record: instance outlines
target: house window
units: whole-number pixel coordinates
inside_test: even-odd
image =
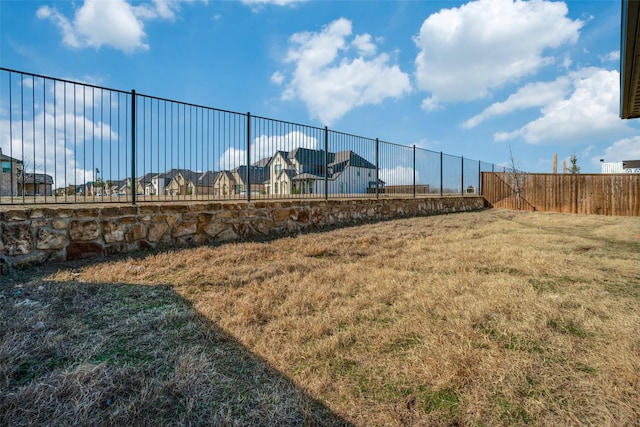
[[[237,184],[236,187],[236,194],[238,194],[242,192],[243,190],[243,185],[239,184]]]
[[[371,177],[371,173],[370,170],[368,173],[368,177]]]
[[[279,194],[279,183],[277,182],[275,182],[274,187],[274,194]]]
[[[282,168],[281,164],[276,164],[275,167],[275,172],[276,176],[280,173]]]
[[[11,163],[8,161],[2,161],[2,172],[5,173],[10,173],[11,171]]]
[[[360,171],[357,171],[357,175],[359,178],[360,174]]]

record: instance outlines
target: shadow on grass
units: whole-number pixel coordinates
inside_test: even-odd
[[[247,425],[327,425],[346,426],[350,425],[243,346],[218,326],[202,316],[170,287],[135,285],[45,281],[46,272],[31,272],[4,278],[0,287],[0,425]]]

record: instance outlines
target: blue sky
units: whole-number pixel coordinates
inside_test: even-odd
[[[510,147],[520,168],[534,172],[552,172],[552,155],[557,152],[559,165],[575,153],[583,173],[600,171],[600,158],[610,161],[640,159],[640,120],[622,121],[619,116],[620,1],[515,2],[510,0],[442,1],[300,1],[293,0],[193,1],[157,0],[136,2],[123,0],[44,1],[0,0],[0,62],[3,67],[177,100],[298,123],[321,126],[340,131],[499,164],[508,164]]]

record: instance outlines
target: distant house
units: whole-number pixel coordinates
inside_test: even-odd
[[[266,193],[265,182],[268,181],[269,173],[268,167],[260,165],[268,163],[261,160],[253,164],[248,169],[246,165],[239,166],[229,171],[222,171],[218,172],[213,185],[213,194],[219,196],[229,196],[245,194],[248,184],[248,176],[251,182],[251,191],[257,193]]]
[[[640,160],[624,160],[626,161],[614,162],[601,162],[601,173],[605,174],[624,173],[640,173]]]
[[[202,195],[214,195],[214,184],[220,172],[208,171],[200,175],[194,183],[196,189],[195,194]]]
[[[0,172],[0,196],[14,196],[18,195],[18,179],[22,176],[23,170],[23,162],[3,154],[0,147],[0,163],[1,167]]]
[[[199,174],[190,170],[184,169],[173,169],[163,175],[164,179],[170,179],[164,191],[164,194],[175,196],[180,195],[193,195],[197,194],[196,182],[198,181]]]
[[[327,179],[327,189],[330,194],[360,194],[367,193],[368,189],[376,187],[376,166],[351,150],[325,154],[325,150],[315,150],[304,148],[298,148],[290,152],[279,151],[273,156],[268,166],[270,171],[270,180],[266,186],[269,194],[279,195],[298,194],[324,194],[324,188],[325,172]],[[384,181],[378,181],[379,189],[384,185]]]
[[[53,179],[50,175],[39,173],[28,173],[18,177],[17,184],[18,195],[33,196],[52,196]]]

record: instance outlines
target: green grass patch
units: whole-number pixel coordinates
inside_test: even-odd
[[[576,336],[576,337],[581,338],[586,338],[588,334],[581,325],[571,320],[567,320],[555,318],[553,318],[547,321],[547,326],[558,333]]]
[[[386,344],[385,351],[389,353],[402,353],[407,351],[413,348],[418,346],[421,342],[420,338],[416,333],[412,333],[397,338]]]
[[[521,405],[511,402],[503,393],[495,393],[490,399],[491,402],[497,410],[499,419],[502,423],[502,425],[531,425],[535,423],[533,418]]]
[[[421,409],[427,413],[432,413],[436,412],[440,414],[442,418],[449,420],[456,418],[459,414],[460,410],[460,400],[456,392],[451,389],[433,390],[426,388],[421,388],[417,393]]]

